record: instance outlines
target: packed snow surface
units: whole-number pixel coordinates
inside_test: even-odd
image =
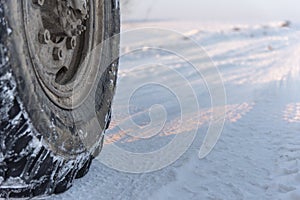
[[[113,108],[113,115],[110,129],[106,134],[104,149],[114,144],[122,149],[135,153],[143,153],[152,152],[165,146],[177,135],[191,131],[196,127],[197,134],[191,146],[177,161],[159,170],[146,173],[137,173],[123,172],[104,165],[100,157],[94,160],[89,173],[83,178],[76,181],[73,187],[63,195],[49,197],[53,200],[76,199],[80,200],[95,199],[181,199],[226,199],[230,200],[241,199],[300,199],[300,64],[300,28],[293,24],[285,27],[282,22],[253,25],[223,24],[219,23],[204,24],[189,22],[142,22],[140,23],[124,23],[123,31],[146,27],[152,27],[173,30],[182,34],[180,38],[164,37],[150,38],[153,43],[157,44],[163,49],[167,49],[172,45],[185,50],[191,58],[209,68],[214,66],[206,63],[213,62],[220,72],[226,93],[226,118],[222,133],[216,145],[209,155],[203,159],[199,159],[198,154],[209,125],[212,105],[206,80],[195,72],[188,62],[175,54],[164,50],[151,49],[146,46],[140,51],[132,53],[135,43],[147,43],[148,37],[141,36],[133,42],[122,42],[122,52],[127,55],[121,57],[119,73],[119,83]],[[187,81],[195,93],[199,108],[195,113],[184,114],[194,116],[180,124],[181,108],[192,96],[186,96],[185,100],[178,99],[172,88],[179,88],[184,93],[184,82],[177,78],[178,73]],[[134,127],[126,126],[126,122],[133,121],[141,127],[151,123],[149,109],[161,111],[163,106],[162,116],[166,117],[163,129],[158,131],[153,123],[141,137],[136,137]],[[196,49],[183,45],[190,38],[204,49],[210,61]],[[132,91],[136,88],[127,102],[126,91]],[[166,85],[159,85],[163,79]],[[135,161],[127,160],[133,166]],[[156,129],[151,133],[151,128]],[[172,69],[176,70],[177,74]]]

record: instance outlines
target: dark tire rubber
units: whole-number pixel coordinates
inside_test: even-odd
[[[84,149],[78,153],[66,154],[62,154],[51,147],[51,142],[56,140],[46,138],[49,133],[41,132],[36,128],[36,124],[42,124],[43,126],[44,121],[39,121],[39,116],[34,116],[28,108],[36,106],[26,99],[23,98],[25,92],[29,96],[39,96],[40,94],[31,94],[32,91],[26,91],[21,80],[31,78],[29,77],[21,77],[17,68],[15,60],[19,57],[11,48],[11,40],[15,30],[9,23],[9,18],[6,4],[11,0],[0,0],[0,198],[10,199],[11,198],[28,198],[60,193],[66,191],[72,186],[74,179],[83,177],[88,171],[93,159],[101,149],[103,140],[103,132],[99,133],[101,136],[94,150],[88,149]],[[112,0],[103,0],[109,17],[105,22],[106,30],[105,39],[119,33],[120,27],[119,5],[116,5],[118,1]],[[101,76],[101,89],[99,98],[103,99],[109,103],[98,105],[107,107],[107,115],[110,115],[110,110],[114,89],[108,90],[108,86],[112,80],[116,83],[116,73],[118,60],[114,60],[110,65],[116,67],[113,78],[107,72],[113,68],[109,67]],[[104,51],[110,57],[117,57],[119,46],[118,42],[109,43],[109,48]],[[104,129],[108,126],[111,117],[102,118],[100,115],[99,120],[103,125]],[[78,137],[76,134],[77,129],[72,129],[74,137]],[[60,113],[58,108],[53,114]],[[24,68],[31,66],[22,66]],[[47,103],[46,99],[43,103]],[[45,122],[45,125],[50,122]],[[50,120],[52,116],[48,118]]]

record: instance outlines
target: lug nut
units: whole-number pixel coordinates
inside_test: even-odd
[[[61,48],[55,47],[54,46],[53,52],[53,56],[54,60],[62,60],[63,56],[63,52]]]
[[[68,49],[74,49],[76,45],[76,38],[74,37],[68,37],[66,41],[67,50]]]
[[[86,29],[87,28],[83,25],[78,25],[77,28],[78,29],[81,31],[85,31]]]
[[[77,29],[75,30],[74,31],[76,36],[81,35],[82,31]]]
[[[41,30],[38,35],[39,41],[40,43],[44,44],[48,44],[51,38],[51,36],[50,32],[46,29],[45,30]]]
[[[43,6],[44,4],[44,0],[33,0],[33,3],[39,5],[39,6]]]

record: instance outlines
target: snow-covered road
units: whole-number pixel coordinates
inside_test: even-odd
[[[119,85],[114,106],[113,119],[105,141],[104,149],[114,144],[133,153],[145,153],[154,151],[166,145],[177,135],[187,133],[197,126],[197,136],[188,150],[173,164],[154,172],[136,174],[118,171],[102,164],[101,158],[95,159],[89,173],[83,178],[76,181],[74,186],[67,192],[61,195],[51,197],[52,200],[77,199],[181,199],[256,199],[300,199],[300,61],[300,29],[295,26],[283,28],[280,23],[272,23],[261,25],[234,25],[222,24],[210,25],[182,22],[157,22],[155,23],[128,23],[123,26],[124,31],[139,27],[151,27],[172,29],[178,31],[191,38],[204,48],[219,70],[223,80],[227,98],[226,108],[226,120],[221,137],[212,152],[203,159],[199,159],[198,153],[208,127],[211,111],[210,96],[204,79],[198,77],[189,65],[172,54],[146,48],[141,52],[130,54],[132,47],[127,44],[122,46],[124,52],[129,54],[121,59]],[[163,130],[155,136],[138,138],[128,135],[136,130],[121,130],[118,125],[126,123],[129,117],[141,127],[150,123],[148,108],[158,104],[164,107],[167,115]],[[195,91],[200,109],[178,127],[181,104],[187,103],[191,96],[186,96],[186,102],[179,101],[169,88],[183,88],[183,83],[177,80],[170,68],[174,68],[184,76]],[[162,48],[173,45],[183,48],[196,60],[203,55],[198,55],[196,50],[185,46],[179,46],[187,39],[183,37],[170,42],[167,38],[156,38],[155,42]],[[123,94],[143,81],[150,84],[143,85],[131,95],[129,103]],[[169,84],[164,88],[154,85],[162,80]],[[123,109],[129,107],[131,115],[127,116]],[[133,165],[134,161],[127,161]]]

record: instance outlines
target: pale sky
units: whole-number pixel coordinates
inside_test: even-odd
[[[260,21],[283,20],[287,19],[296,22],[300,21],[300,0],[139,0],[132,0],[130,7],[130,12],[123,12],[123,19],[145,20],[162,19],[197,20],[212,21]]]

